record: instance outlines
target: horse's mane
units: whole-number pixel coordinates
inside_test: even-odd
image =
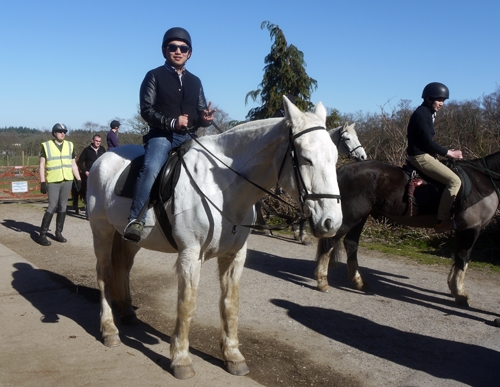
[[[251,121],[248,121],[237,125],[233,127],[227,131],[223,133],[222,134],[230,132],[234,132],[238,131],[255,129],[264,127],[273,126],[285,119],[283,117],[279,117],[277,118],[270,118]]]
[[[220,142],[231,141],[230,139],[235,136],[240,136],[241,132],[247,131],[251,132],[257,130],[263,135],[280,123],[284,123],[288,127],[289,123],[283,118],[267,118],[269,119],[264,119],[245,122],[237,125],[228,130],[216,135],[204,136],[195,141],[191,140],[185,143],[184,144],[184,148],[188,150],[195,146],[196,146],[198,140],[202,144],[216,143]]]

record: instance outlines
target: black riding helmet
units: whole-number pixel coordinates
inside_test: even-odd
[[[52,135],[55,135],[56,132],[61,132],[66,134],[68,131],[67,126],[61,123],[57,123],[53,126],[52,131]]]
[[[441,98],[448,99],[449,99],[449,90],[447,86],[441,83],[437,82],[432,82],[425,86],[422,93],[422,97],[424,100],[428,97],[432,98],[433,100]]]
[[[166,31],[163,38],[162,45],[162,52],[164,48],[170,41],[176,40],[179,40],[185,42],[191,49],[192,51],[192,46],[190,34],[183,28],[179,27],[173,27]]]

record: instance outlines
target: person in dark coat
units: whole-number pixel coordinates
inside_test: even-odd
[[[129,221],[124,231],[124,239],[136,242],[141,241],[146,214],[145,208],[154,182],[162,167],[165,163],[172,148],[179,146],[196,134],[197,130],[201,127],[207,127],[211,125],[215,111],[211,109],[211,102],[207,105],[202,85],[200,79],[188,71],[185,66],[192,53],[192,43],[190,35],[184,28],[174,27],[165,32],[162,43],[162,52],[166,62],[161,66],[148,72],[143,81],[140,88],[140,111],[142,118],[149,124],[149,131],[145,138],[145,149],[144,162],[135,185]]]
[[[79,214],[78,201],[79,196],[83,198],[86,205],[87,201],[86,199],[87,185],[87,181],[90,169],[96,160],[106,152],[106,149],[101,145],[102,139],[99,134],[95,134],[90,145],[83,149],[78,158],[77,164],[79,169],[82,181],[81,189],[78,196],[78,192],[72,192],[73,204],[73,208],[77,214]]]
[[[423,103],[415,110],[410,119],[407,130],[408,145],[407,150],[407,159],[413,166],[431,178],[445,185],[445,188],[441,197],[438,209],[437,219],[437,223],[434,228],[436,232],[442,232],[454,229],[455,224],[451,214],[452,206],[461,186],[461,180],[453,171],[438,160],[437,156],[447,157],[457,159],[462,159],[462,153],[460,150],[448,149],[434,142],[433,138],[435,134],[434,121],[437,113],[443,106],[445,100],[449,98],[449,88],[440,82],[433,82],[425,86],[422,93]]]
[[[112,150],[114,148],[118,147],[119,145],[118,135],[117,134],[121,125],[119,121],[115,120],[113,120],[110,124],[110,128],[111,128],[107,135],[107,142],[108,150]]]

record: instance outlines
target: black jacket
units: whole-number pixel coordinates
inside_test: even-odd
[[[99,146],[99,147],[96,153],[95,149],[90,145],[84,149],[79,156],[77,164],[80,171],[84,173],[90,171],[93,164],[100,156],[106,152],[106,150],[103,146]]]
[[[435,132],[433,121],[433,112],[430,106],[424,103],[415,110],[410,119],[407,130],[408,146],[407,153],[410,157],[427,153],[433,156],[439,155],[446,156],[448,150],[434,142],[433,139]]]
[[[142,118],[148,123],[151,131],[171,131],[171,127],[172,121],[181,115],[188,114],[189,118],[188,128],[198,129],[201,126],[209,126],[201,118],[201,114],[207,107],[206,101],[200,79],[186,70],[183,74],[182,79],[182,85],[176,72],[171,69],[166,67],[168,64],[149,71],[146,75],[141,85],[140,92],[140,109]]]

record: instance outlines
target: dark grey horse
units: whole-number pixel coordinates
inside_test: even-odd
[[[334,237],[321,239],[318,244],[316,259],[317,263],[315,274],[318,290],[327,291],[329,287],[327,276],[330,258],[338,259],[340,251],[339,241],[345,236],[344,245],[347,256],[348,276],[358,290],[367,290],[368,286],[363,279],[359,270],[357,254],[360,236],[367,218],[371,215],[375,218],[383,216],[399,224],[423,228],[431,228],[436,224],[439,195],[435,195],[435,201],[426,207],[413,206],[408,199],[406,174],[402,168],[375,161],[367,161],[359,163],[352,163],[341,167],[336,171],[342,200],[343,223],[340,229]],[[457,303],[469,306],[469,297],[465,291],[464,280],[472,249],[480,232],[491,220],[495,214],[499,203],[499,191],[497,187],[500,182],[500,152],[479,159],[456,161],[457,172],[463,176],[463,183],[455,204],[455,220],[457,228],[455,232],[455,246],[453,256],[453,262],[448,278],[448,286]],[[414,188],[417,197],[417,191],[422,187]]]

